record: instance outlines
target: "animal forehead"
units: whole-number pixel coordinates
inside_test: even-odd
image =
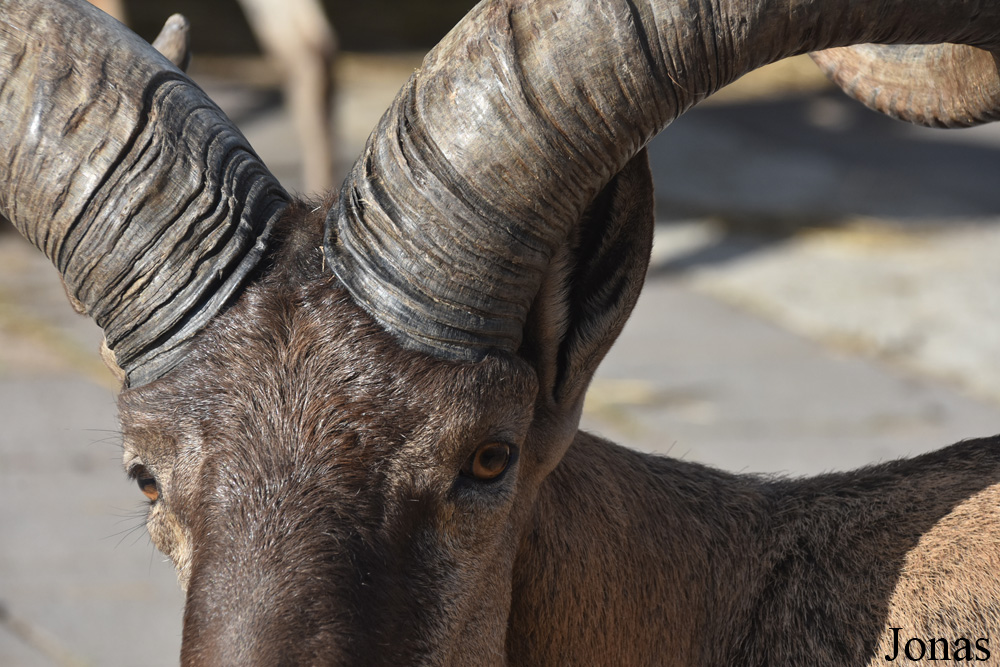
[[[399,430],[433,420],[443,427],[460,426],[520,411],[534,400],[534,379],[526,365],[509,356],[489,357],[478,363],[447,362],[405,348],[364,316],[338,301],[321,300],[319,304],[301,306],[286,314],[282,326],[275,326],[274,318],[256,318],[246,328],[251,335],[224,338],[211,348],[214,385],[205,398],[246,415],[263,412],[271,418],[301,422],[304,413],[336,423],[372,427],[383,421]]]
[[[440,443],[490,437],[495,430],[514,436],[528,426],[536,388],[535,377],[526,364],[511,356],[491,356],[477,363],[446,362],[402,347],[337,290],[319,296],[307,290],[293,295],[285,292],[277,295],[261,294],[234,309],[205,335],[187,363],[159,384],[126,393],[122,421],[158,422],[168,428],[200,433],[201,438],[217,442],[235,439],[249,443],[267,441],[272,445],[330,444],[339,447],[363,438],[370,447],[393,448],[420,437],[437,439]]]

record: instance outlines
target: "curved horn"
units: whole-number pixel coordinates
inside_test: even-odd
[[[896,118],[923,125],[942,127],[963,127],[1000,119],[1000,89],[998,85],[998,59],[993,53],[962,45],[948,44],[929,46],[891,46],[867,44],[851,47],[843,47],[810,54],[828,76],[849,94],[871,108]]]
[[[358,302],[408,346],[449,358],[475,360],[492,349],[517,350],[524,321],[554,251],[595,194],[646,142],[677,116],[714,91],[756,67],[793,54],[860,42],[957,42],[991,47],[1000,31],[1000,3],[924,0],[743,0],[704,2],[695,0],[498,0],[480,4],[429,54],[382,119],[344,185],[340,202],[328,213],[325,245],[328,262]]]
[[[132,386],[153,380],[180,362],[188,339],[225,305],[261,258],[270,228],[288,198],[240,133],[198,87],[144,41],[83,0],[0,0],[0,212],[55,263],[69,292],[104,329],[107,344]]]

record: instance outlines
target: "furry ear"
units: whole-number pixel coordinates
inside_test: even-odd
[[[521,354],[536,367],[544,398],[564,416],[579,415],[579,408],[594,371],[622,329],[641,291],[650,258],[653,234],[653,189],[646,151],[642,150],[611,180],[590,205],[568,241],[555,257],[526,323]]]

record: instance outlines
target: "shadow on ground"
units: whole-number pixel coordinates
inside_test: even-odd
[[[703,265],[724,263],[782,241],[804,227],[828,227],[863,221],[906,229],[994,223],[1000,218],[1000,189],[995,187],[1000,170],[1000,130],[990,126],[966,130],[940,130],[913,126],[876,114],[835,90],[759,102],[703,106],[680,118],[650,144],[650,158],[656,184],[658,216],[665,220],[707,219],[725,230],[716,242],[658,267],[656,273],[674,273]]]

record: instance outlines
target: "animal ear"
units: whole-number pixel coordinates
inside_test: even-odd
[[[521,355],[535,366],[544,398],[563,416],[576,417],[593,373],[621,331],[639,296],[649,263],[653,234],[653,188],[646,151],[642,150],[612,179],[590,204],[566,244],[557,251],[526,321]]]

